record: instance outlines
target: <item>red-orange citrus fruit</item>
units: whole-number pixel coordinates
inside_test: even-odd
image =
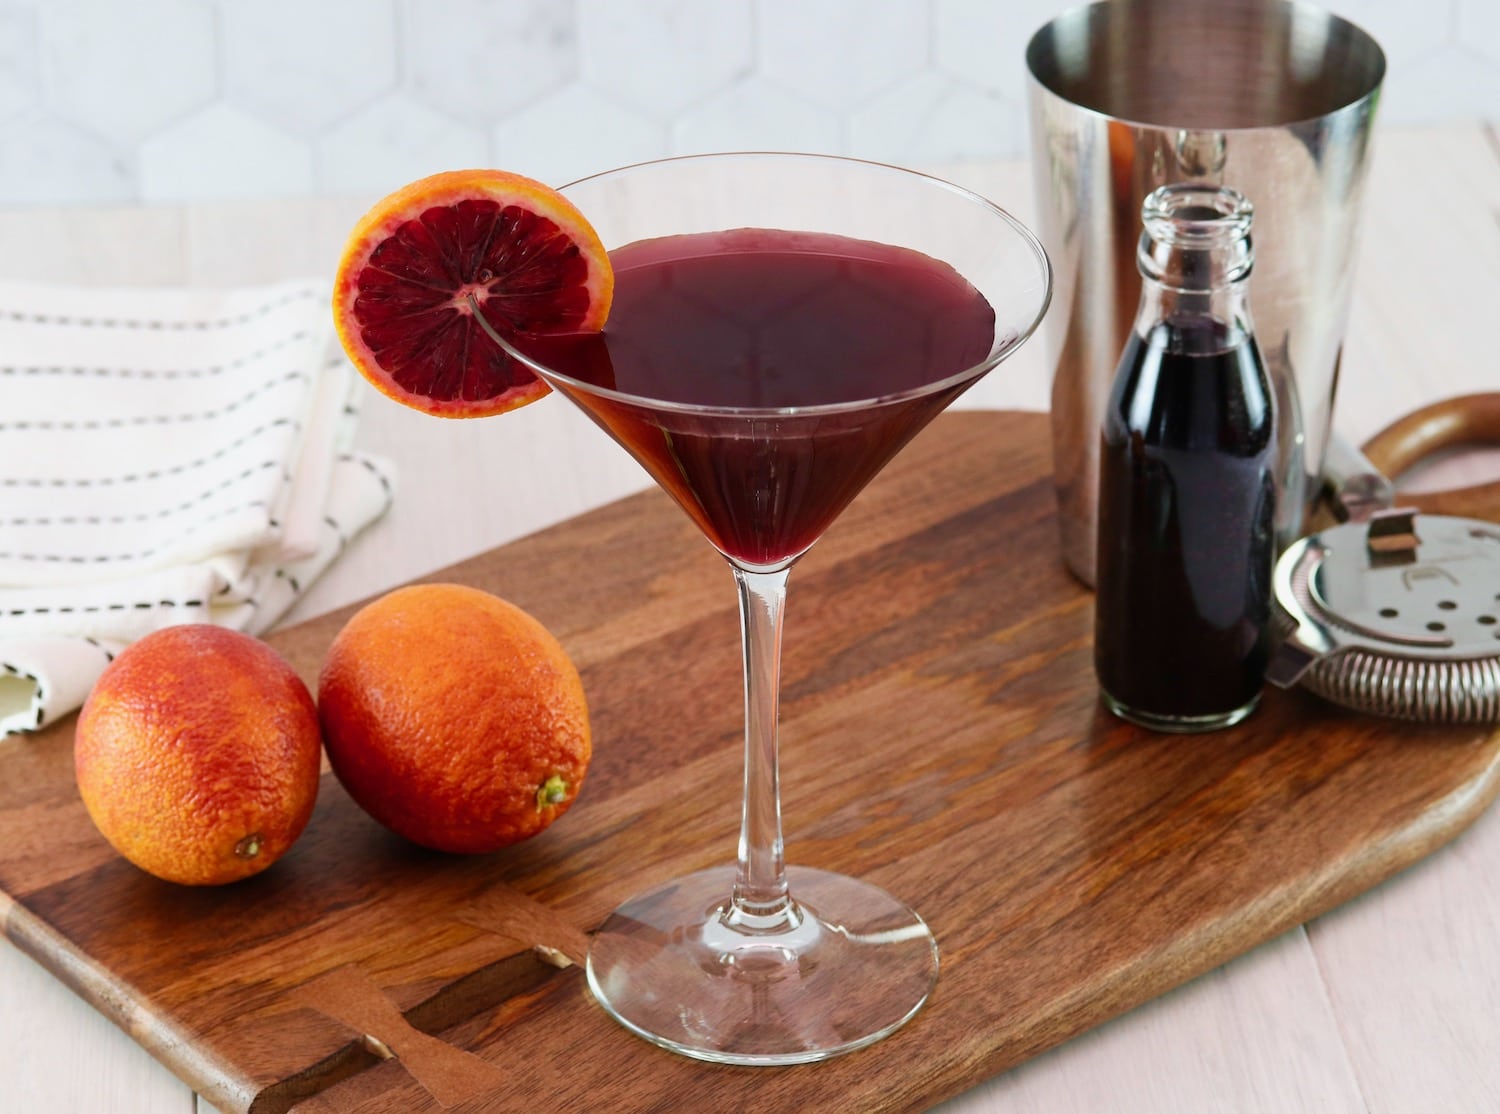
[[[539,833],[570,808],[585,777],[592,750],[588,714],[579,674],[558,640],[528,613],[486,592],[457,584],[424,584],[396,590],[363,607],[341,628],[325,658],[318,685],[319,711],[330,765],[355,802],[386,827],[422,846],[455,854],[494,851]]]
[[[333,312],[338,335],[352,362],[378,390],[399,402],[434,415],[454,418],[488,416],[521,406],[549,390],[527,367],[507,355],[475,322],[468,297],[473,295],[489,323],[503,336],[596,332],[604,327],[615,284],[609,258],[596,233],[575,206],[554,189],[522,176],[497,169],[446,171],[411,183],[380,201],[357,223],[345,246],[334,283]]]
[[[191,885],[217,885],[257,874],[282,857],[305,828],[317,797],[320,762],[320,738],[315,706],[305,684],[274,650],[253,637],[214,625],[196,624],[162,628],[125,648],[103,672],[82,708],[75,734],[75,769],[80,793],[94,824],[119,853],[145,871],[168,881]]]

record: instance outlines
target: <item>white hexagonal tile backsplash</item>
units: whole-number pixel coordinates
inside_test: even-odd
[[[906,0],[759,0],[759,71],[771,80],[817,104],[845,112],[855,110],[888,89],[921,73],[929,63],[930,13],[927,5]]]
[[[407,94],[397,93],[377,98],[328,130],[316,143],[317,180],[324,193],[381,195],[438,169],[456,169],[487,164],[489,150],[484,128],[440,113]]]
[[[755,60],[750,0],[579,0],[581,71],[583,81],[667,122],[751,72]]]
[[[36,13],[23,7],[0,8],[0,124],[36,104],[40,97],[40,84],[36,53]]]
[[[563,183],[613,167],[662,157],[668,153],[666,125],[623,103],[620,99],[580,83],[567,87],[499,121],[492,129],[492,163],[548,182]]]
[[[620,163],[672,153],[751,146],[795,147],[919,164],[1025,153],[1024,48],[1035,28],[1076,0],[125,0],[0,0],[0,203],[183,200],[298,194],[375,194],[428,171],[464,164],[504,165],[556,182]],[[1423,5],[1401,0],[1327,0],[1336,11],[1364,26],[1387,47],[1391,68],[1380,112],[1383,124],[1500,117],[1500,0],[1459,0]]]
[[[215,9],[203,0],[131,0],[130,4],[107,0],[66,0],[37,5],[43,87],[47,106],[59,116],[95,133],[119,150],[129,150],[160,129],[211,103],[219,92]]]
[[[469,123],[487,124],[575,80],[578,68],[576,23],[571,6],[550,0],[507,0],[501,4],[477,0],[405,0],[398,29],[404,53],[405,84],[418,99],[442,112]]]
[[[220,101],[152,136],[141,145],[138,160],[138,181],[143,201],[186,201],[208,196],[219,198],[251,198],[267,196],[293,196],[313,191],[315,185],[311,146],[275,128],[258,117]]]
[[[355,113],[394,88],[399,73],[394,0],[237,0],[222,4],[220,19],[221,60],[224,97],[229,103],[254,113],[270,124],[296,135],[315,136]]]

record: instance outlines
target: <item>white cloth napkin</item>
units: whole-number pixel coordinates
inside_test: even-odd
[[[326,284],[298,281],[234,291],[96,290],[0,283],[0,733],[37,729],[79,706],[108,660],[129,642],[155,629],[184,622],[211,622],[260,635],[280,617],[357,532],[385,511],[393,494],[389,465],[351,450],[360,377],[335,349]]]

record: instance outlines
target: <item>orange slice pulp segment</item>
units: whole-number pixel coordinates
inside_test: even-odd
[[[596,332],[604,328],[615,284],[609,258],[596,233],[575,206],[554,189],[522,176],[497,169],[447,171],[413,182],[378,202],[355,226],[344,249],[334,284],[333,313],[339,338],[355,367],[383,394],[425,413],[452,418],[489,416],[521,406],[547,393],[547,385],[492,341],[474,319],[469,300],[472,294],[489,324],[504,336]]]

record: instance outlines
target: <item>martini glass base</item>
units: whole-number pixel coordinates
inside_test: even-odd
[[[786,871],[794,901],[790,923],[777,930],[757,931],[731,925],[729,912],[736,871],[732,867],[701,871],[636,897],[617,909],[594,937],[588,957],[588,979],[598,1002],[626,1028],[665,1048],[697,1059],[740,1065],[782,1065],[816,1061],[861,1048],[885,1036],[913,1016],[929,995],[938,975],[937,947],[928,926],[910,908],[879,888],[846,876],[814,869],[791,867]]]

